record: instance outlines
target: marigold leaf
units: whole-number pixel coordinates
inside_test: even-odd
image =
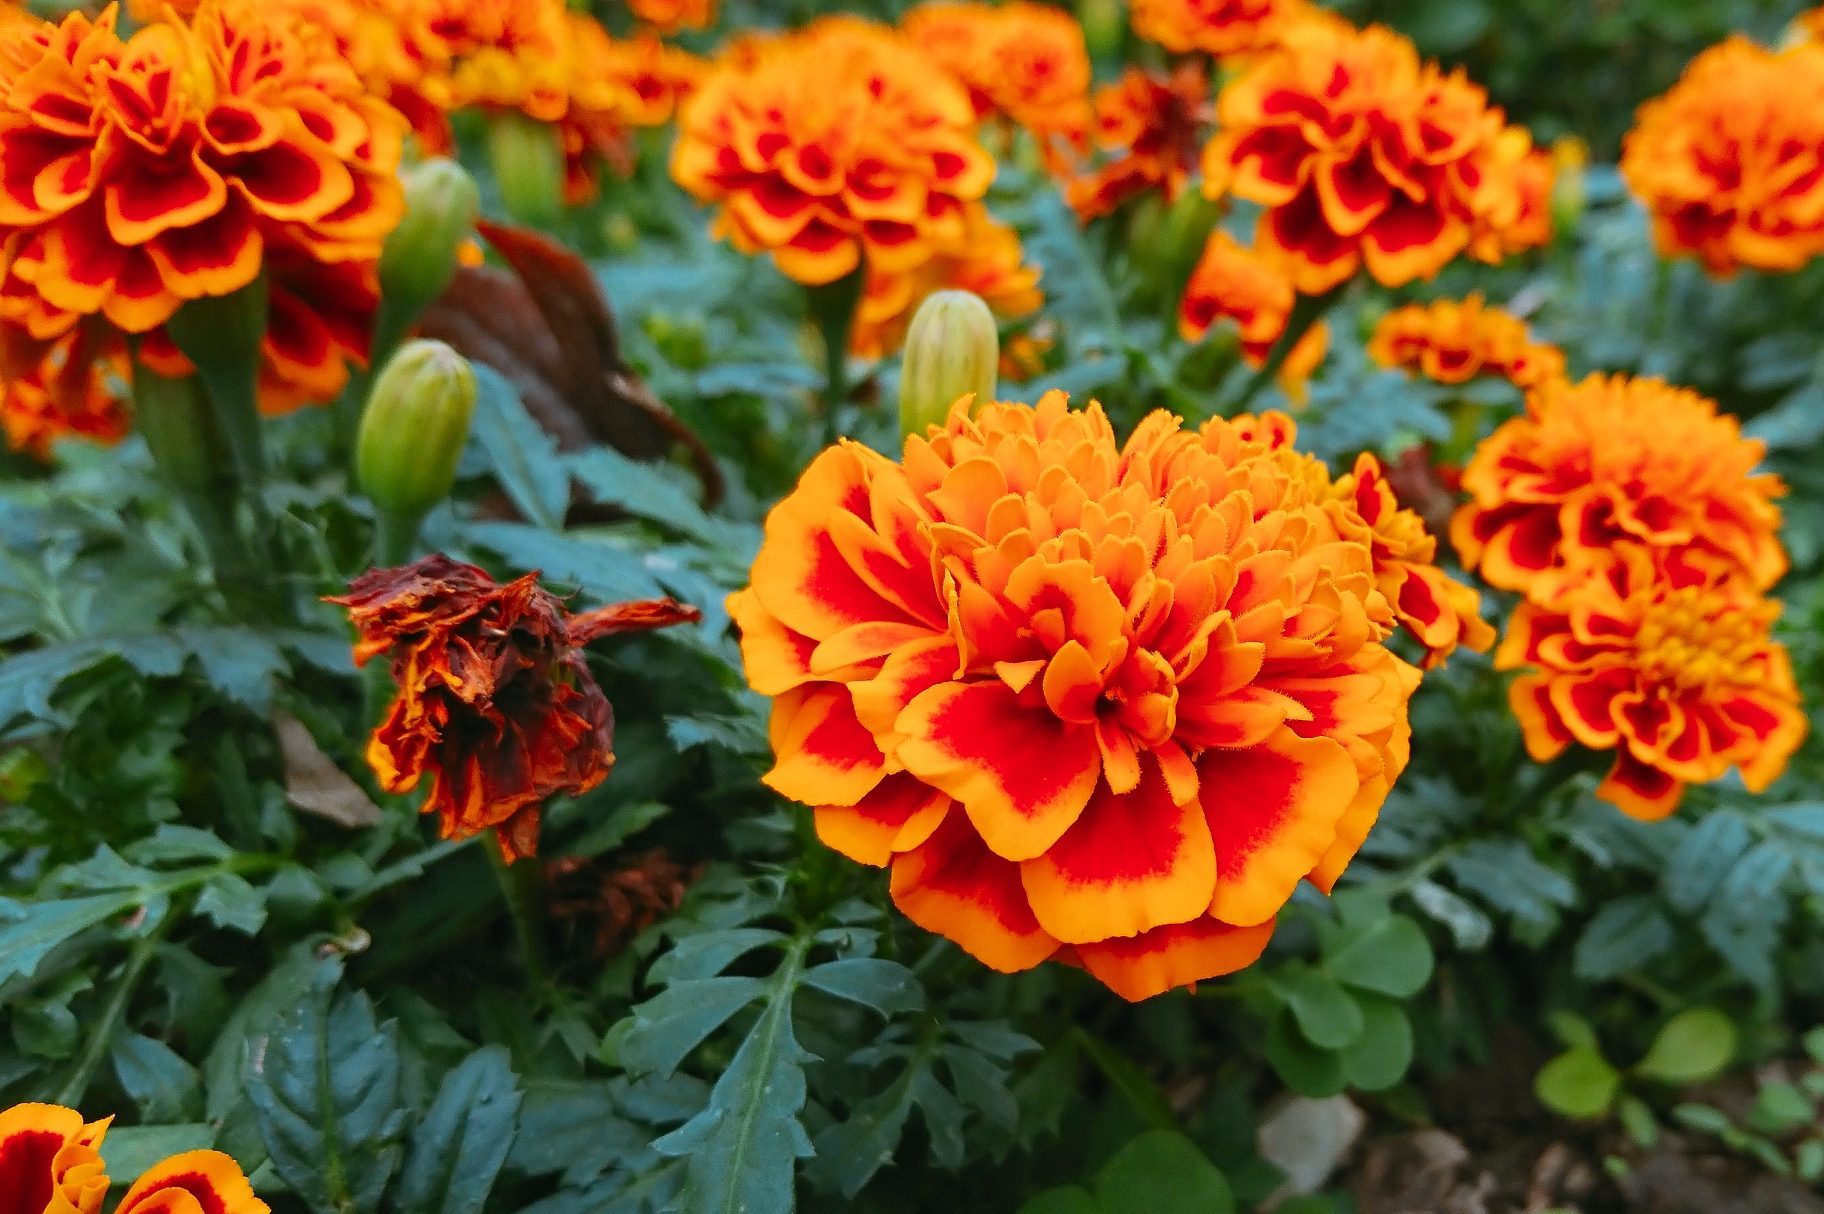
[[[498,1045],[478,1049],[445,1076],[432,1103],[413,1134],[392,1206],[401,1214],[479,1214],[509,1154],[517,1133],[522,1096],[507,1051]]]
[[[1687,832],[1665,869],[1662,883],[1667,899],[1675,909],[1689,913],[1705,905],[1719,889],[1731,865],[1747,851],[1752,839],[1748,828],[1740,816],[1728,811],[1717,811],[1706,815]]]
[[[25,903],[0,898],[0,984],[15,977],[30,978],[52,951],[80,934],[137,905],[144,897],[140,891],[129,890],[80,898],[47,900]]]
[[[1154,1129],[1138,1136],[1119,1149],[1097,1176],[1094,1187],[1097,1204],[1104,1214],[1233,1214],[1236,1203],[1225,1177],[1195,1144],[1178,1132]]]
[[[1455,893],[1434,881],[1426,880],[1413,889],[1413,900],[1426,914],[1449,930],[1458,947],[1466,951],[1478,951],[1487,945],[1493,934],[1493,924],[1486,913]]]
[[[217,1132],[214,1126],[204,1123],[111,1127],[100,1147],[109,1175],[120,1183],[127,1183],[166,1158],[189,1151],[216,1147]]]
[[[636,1074],[653,1073],[662,1077],[671,1074],[692,1050],[735,1015],[767,993],[767,982],[756,977],[725,976],[675,981],[665,991],[632,1009],[633,1026],[618,1043],[617,1059],[622,1066]]]
[[[803,984],[838,998],[868,1007],[887,1017],[921,1009],[925,1001],[923,988],[909,968],[897,962],[876,958],[855,957],[836,960],[805,970]]]
[[[1510,840],[1474,840],[1446,864],[1459,889],[1471,891],[1491,906],[1512,916],[1519,924],[1539,934],[1548,931],[1557,924],[1558,910],[1575,904],[1576,888],[1566,876],[1540,862],[1524,841]]]
[[[117,1078],[139,1110],[142,1119],[149,1123],[172,1123],[194,1118],[201,1110],[201,1083],[196,1069],[163,1042],[139,1033],[122,1033],[112,1044],[110,1056]]]
[[[266,922],[267,914],[265,893],[234,873],[223,873],[210,879],[204,886],[195,903],[195,913],[210,920],[220,927],[249,936],[257,935]]]
[[[913,1091],[916,1071],[910,1068],[893,1085],[859,1106],[846,1120],[834,1123],[817,1136],[811,1174],[824,1186],[852,1200],[893,1156],[913,1107]]]
[[[1716,893],[1700,920],[1701,931],[1710,943],[1735,971],[1759,987],[1771,987],[1776,979],[1774,953],[1791,907],[1783,887],[1794,866],[1791,853],[1771,838],[1756,845],[1726,870]]]
[[[1675,943],[1674,927],[1661,908],[1659,899],[1652,895],[1630,895],[1605,904],[1597,911],[1574,947],[1574,968],[1579,977],[1592,982],[1604,981],[1624,972],[1640,968],[1666,953]]]
[[[570,499],[570,475],[559,455],[556,442],[529,414],[512,383],[485,364],[474,364],[478,392],[473,422],[475,437],[503,490],[529,522],[548,531],[561,530]]]

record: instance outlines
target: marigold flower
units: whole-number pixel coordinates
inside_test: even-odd
[[[1807,42],[1782,51],[1767,50],[1738,35],[1701,53],[1669,92],[1642,105],[1624,142],[1620,169],[1629,186],[1651,214],[1656,242],[1662,254],[1697,256],[1712,274],[1728,275],[1743,267],[1772,271],[1796,270],[1824,250],[1824,46]]]
[[[638,21],[660,33],[669,34],[684,30],[694,30],[706,28],[714,19],[717,0],[629,0],[629,9]]]
[[[892,31],[856,18],[826,18],[796,33],[750,45],[718,62],[683,107],[672,163],[673,177],[699,199],[718,205],[716,231],[745,253],[769,252],[784,274],[808,286],[833,282],[865,262],[878,273],[905,273],[965,237],[970,203],[981,200],[994,174],[993,161],[974,136],[971,102],[954,79],[933,73],[930,60]]]
[[[1400,307],[1380,318],[1367,346],[1370,357],[1384,367],[1410,369],[1440,384],[1459,385],[1482,375],[1498,376],[1524,389],[1565,376],[1566,364],[1562,350],[1550,344],[1532,341],[1524,322],[1498,307],[1487,306],[1479,292],[1459,301],[1443,300]]]
[[[270,1214],[270,1207],[256,1196],[240,1165],[226,1154],[211,1150],[197,1150],[169,1157],[143,1174],[125,1194],[114,1214]]]
[[[1280,269],[1221,230],[1212,233],[1186,287],[1179,309],[1179,332],[1186,341],[1200,341],[1214,325],[1226,319],[1235,322],[1244,359],[1253,367],[1262,367],[1284,333],[1297,296],[1291,281]],[[1303,399],[1302,387],[1322,361],[1327,348],[1328,328],[1320,323],[1306,330],[1281,367],[1281,387],[1297,402]]]
[[[0,1193],[6,1194],[8,1209],[39,1214],[100,1214],[110,1184],[98,1149],[112,1119],[87,1124],[77,1111],[59,1106],[27,1103],[0,1110]]]
[[[1197,165],[1203,134],[1211,114],[1207,79],[1201,66],[1187,61],[1166,76],[1131,67],[1118,80],[1097,91],[1093,99],[1093,142],[1110,153],[1100,165],[1067,181],[1066,197],[1084,222],[1111,212],[1130,199],[1156,189],[1169,201],[1175,200]]]
[[[365,278],[403,208],[396,172],[405,125],[394,111],[370,94],[314,27],[251,0],[206,0],[190,23],[151,23],[125,42],[116,34],[112,9],[97,22],[73,13],[60,24],[17,27],[0,35],[0,160],[0,237],[12,254],[0,271],[0,317],[11,362],[32,341],[42,352],[83,325],[145,336],[153,358],[173,356],[160,329],[187,300],[232,293],[271,270],[275,315],[266,350],[268,384],[299,381],[296,330],[341,332],[346,340],[309,366],[312,392],[334,393],[346,376],[345,357],[364,358],[367,338],[347,283]],[[335,280],[330,299],[286,292],[295,278]],[[83,347],[102,351],[109,344],[86,336]]]
[[[1038,286],[1040,270],[1024,263],[1024,253],[1016,232],[991,218],[981,206],[970,207],[965,232],[952,249],[937,253],[914,270],[898,273],[869,270],[851,329],[851,352],[863,358],[879,358],[899,348],[918,305],[937,290],[965,289],[981,297],[998,317],[1011,321],[1034,313],[1044,301]]]
[[[1408,756],[1407,702],[1419,675],[1383,644],[1393,616],[1379,589],[1366,527],[1319,462],[1291,450],[1292,422],[1280,415],[1211,422],[1195,433],[1158,412],[1121,447],[1098,405],[1074,412],[1056,391],[1035,406],[989,404],[907,440],[902,464],[847,441],[824,452],[769,517],[749,588],[730,597],[750,684],[773,699],[771,788],[812,806],[820,838],[856,861],[892,868],[891,893],[904,914],[1004,972],[1068,958],[1130,1000],[1242,968],[1260,955],[1278,911],[1304,877],[1327,890],[1355,853]]]
[[[1631,816],[1651,820],[1673,813],[1687,784],[1711,781],[1737,766],[1750,791],[1760,792],[1778,776],[1808,730],[1788,655],[1769,635],[1781,606],[1756,595],[1729,567],[1693,550],[1652,552],[1636,548],[1551,607],[1528,603],[1518,608],[1497,656],[1498,668],[1527,670],[1510,688],[1510,700],[1532,758],[1545,763],[1573,743],[1617,753],[1614,766],[1596,792]]]
[[[0,377],[0,420],[10,449],[47,461],[55,441],[74,435],[109,445],[122,439],[130,427],[130,418],[118,395],[126,382],[127,370],[121,359],[98,360],[80,347],[81,330],[57,342],[40,360],[14,376]]]
[[[1258,231],[1257,245],[1287,267],[1299,292],[1319,294],[1345,281],[1362,265],[1382,285],[1395,286],[1432,275],[1464,252],[1491,262],[1520,243],[1524,208],[1522,167],[1530,150],[1530,136],[1507,125],[1481,89],[1422,61],[1410,41],[1382,27],[1354,28],[1322,21],[1301,23],[1285,35],[1284,43],[1225,86],[1217,102],[1219,130],[1204,152],[1205,189],[1213,198],[1228,192],[1267,207]]]
[[[912,42],[966,86],[979,118],[996,112],[1039,135],[1080,135],[1089,120],[1090,60],[1081,27],[1069,13],[1049,5],[1017,0],[1001,5],[941,0],[917,6],[906,14],[901,26]]]
[[[1767,589],[1784,573],[1788,560],[1777,536],[1784,485],[1776,475],[1753,473],[1765,453],[1764,443],[1743,437],[1738,423],[1703,396],[1656,379],[1593,375],[1576,383],[1548,380],[1529,395],[1525,414],[1503,424],[1479,447],[1464,473],[1462,485],[1471,498],[1452,521],[1452,540],[1464,562],[1491,584],[1548,602],[1567,587],[1610,568],[1628,548],[1695,549],[1732,566],[1756,589]]]
[[[443,837],[467,837],[493,828],[506,859],[535,854],[541,805],[550,795],[583,793],[601,783],[613,765],[611,708],[582,655],[583,645],[614,633],[660,628],[697,619],[698,611],[669,600],[620,604],[573,616],[537,584],[536,572],[501,586],[477,567],[433,554],[403,568],[369,570],[332,602],[347,607],[360,638],[354,650],[357,666],[389,651],[398,694],[367,747],[367,758],[384,790],[409,793],[428,773],[432,784],[420,812],[439,816]]]
[[[1311,14],[1307,0],[1132,0],[1129,17],[1136,35],[1176,53],[1202,52],[1223,58],[1262,51],[1277,45],[1286,32]]]

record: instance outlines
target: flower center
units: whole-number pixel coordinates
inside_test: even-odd
[[[1636,634],[1637,665],[1648,679],[1683,690],[1706,688],[1726,683],[1760,683],[1752,661],[1762,648],[1757,616],[1733,609],[1702,588],[1692,587],[1672,592],[1648,611]]]

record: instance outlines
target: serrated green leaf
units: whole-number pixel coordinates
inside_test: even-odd
[[[0,984],[14,977],[31,977],[51,951],[82,933],[137,905],[143,896],[138,890],[72,899],[57,899],[24,903],[0,899]]]
[[[1422,929],[1410,919],[1396,914],[1390,914],[1341,944],[1323,960],[1323,968],[1334,978],[1350,987],[1404,999],[1417,994],[1431,978],[1435,957]]]
[[[1732,968],[1757,986],[1768,987],[1776,980],[1774,953],[1791,906],[1783,887],[1794,866],[1790,852],[1771,838],[1755,845],[1724,871],[1715,895],[1701,917],[1699,925],[1705,937]]]
[[[1115,1153],[1097,1176],[1094,1186],[1096,1201],[1103,1214],[1234,1214],[1234,1196],[1225,1177],[1195,1144],[1177,1132],[1153,1129],[1133,1139]]]
[[[119,1082],[138,1108],[142,1119],[149,1123],[177,1123],[193,1118],[202,1112],[201,1084],[197,1070],[163,1042],[138,1033],[124,1032],[115,1037],[110,1050],[110,1057]]]
[[[1706,815],[1687,832],[1665,869],[1662,881],[1667,900],[1674,908],[1688,913],[1694,912],[1709,902],[1719,889],[1730,868],[1749,848],[1753,838],[1740,816],[1728,811],[1717,811]]]
[[[1664,1025],[1656,1035],[1646,1055],[1633,1069],[1646,1078],[1669,1084],[1682,1085],[1702,1082],[1719,1074],[1728,1066],[1736,1051],[1738,1036],[1733,1023],[1724,1013],[1712,1008],[1692,1008],[1679,1013]]]
[[[336,993],[342,972],[339,961],[325,961],[318,966],[303,1001],[253,1046],[245,1088],[272,1165],[295,1193],[318,1214],[335,1214],[374,1208],[399,1162],[405,1113],[399,1106],[402,1061],[393,1024],[377,1025],[370,1001],[360,992]]]
[[[1540,862],[1527,845],[1519,840],[1484,840],[1474,840],[1445,864],[1459,890],[1470,891],[1496,909],[1510,915],[1521,924],[1536,931],[1547,930],[1557,922],[1558,911],[1575,903],[1576,890],[1568,877]]]
[[[195,905],[195,912],[221,927],[249,936],[257,935],[265,923],[267,913],[264,893],[236,874],[222,873],[205,883]]]
[[[490,1045],[476,1051],[446,1075],[433,1102],[414,1131],[392,1204],[398,1214],[480,1214],[516,1137],[522,1095],[506,1049]]]
[[[913,1095],[918,1070],[927,1065],[921,1061],[912,1063],[906,1072],[888,1088],[863,1103],[843,1121],[834,1122],[814,1139],[815,1154],[810,1168],[822,1186],[838,1192],[852,1200],[883,1166],[891,1162],[914,1104]]]
[[[555,533],[530,524],[480,520],[466,525],[461,532],[466,541],[496,554],[517,568],[541,570],[547,582],[576,587],[591,597],[607,603],[661,597],[666,589],[647,566],[647,554],[603,536],[592,537],[578,532]]]
[[[722,976],[676,981],[664,991],[632,1009],[632,1026],[618,1042],[616,1054],[620,1064],[633,1074],[670,1075],[692,1050],[739,1012],[763,997],[769,989],[764,979],[743,976]]]
[[[307,944],[299,944],[287,952],[242,1000],[221,1028],[203,1063],[207,1119],[219,1123],[244,1096],[243,1079],[246,1057],[253,1042],[268,1033],[273,1022],[299,1006],[310,989],[320,964]]]
[[[1411,1065],[1414,1054],[1414,1038],[1410,1020],[1399,1002],[1375,996],[1363,996],[1358,1001],[1364,1021],[1364,1030],[1340,1051],[1343,1071],[1350,1086],[1361,1091],[1376,1092],[1392,1088],[1404,1078]]]
[[[1578,939],[1573,956],[1573,964],[1578,977],[1593,982],[1605,981],[1629,970],[1638,970],[1667,953],[1675,943],[1674,929],[1654,895],[1637,894],[1623,897],[1603,905]]]
[[[214,1126],[202,1123],[178,1124],[110,1128],[100,1147],[108,1173],[116,1185],[128,1184],[155,1165],[172,1156],[190,1151],[208,1149],[216,1146],[216,1131]]]
[[[1534,1092],[1543,1105],[1566,1117],[1580,1120],[1604,1116],[1609,1112],[1620,1089],[1620,1074],[1594,1048],[1578,1047],[1564,1052],[1547,1063],[1535,1077]]]
[[[474,437],[504,491],[528,521],[548,531],[561,530],[569,502],[571,479],[553,440],[526,409],[516,388],[491,368],[478,363],[474,365],[477,387],[473,424]]]
[[[844,958],[806,969],[802,979],[804,985],[841,999],[868,1007],[887,1017],[921,1009],[924,1005],[924,990],[911,970],[900,963],[879,958]]]
[[[224,626],[202,628],[193,626],[178,629],[177,635],[180,642],[192,655],[208,683],[226,697],[263,715],[270,709],[274,679],[289,668],[284,653],[274,638],[249,628]]]

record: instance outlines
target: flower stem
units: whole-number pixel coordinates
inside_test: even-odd
[[[422,519],[408,519],[390,511],[382,510],[378,512],[375,557],[375,566],[379,568],[392,568],[407,564],[416,550]]]
[[[551,986],[548,965],[540,932],[543,921],[541,879],[537,862],[529,858],[510,863],[505,858],[496,840],[483,844],[512,920],[524,970],[534,990],[542,993]]]
[[[839,408],[846,402],[849,392],[847,373],[849,341],[855,315],[862,292],[864,269],[859,267],[847,275],[831,283],[809,289],[810,311],[823,340],[825,361],[825,385],[823,400],[826,445],[833,444],[839,436]]]
[[[1320,295],[1298,297],[1281,336],[1272,348],[1265,362],[1246,383],[1233,401],[1227,402],[1221,412],[1222,416],[1231,416],[1244,410],[1278,374],[1295,348],[1304,337],[1338,301],[1346,288],[1345,283]]]
[[[67,1080],[55,1098],[54,1103],[73,1108],[79,1106],[124,1020],[132,998],[153,956],[179,911],[173,905],[133,947],[116,984]]]

